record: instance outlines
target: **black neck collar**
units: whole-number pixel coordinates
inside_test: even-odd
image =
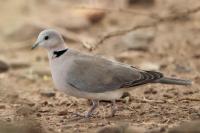
[[[68,49],[69,48],[63,50],[57,51],[53,51],[53,57],[57,58],[64,54]]]

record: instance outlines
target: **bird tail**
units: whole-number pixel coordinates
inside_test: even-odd
[[[155,81],[155,83],[169,84],[180,85],[191,85],[192,83],[192,81],[190,80],[177,79],[175,78],[174,78],[165,77],[161,78]]]

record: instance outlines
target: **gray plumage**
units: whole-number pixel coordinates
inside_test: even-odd
[[[77,56],[76,56],[71,65],[70,69],[67,74],[69,78],[67,80],[68,83],[79,90],[88,92],[99,93],[107,91],[111,91],[124,88],[133,87],[149,83],[156,83],[171,84],[186,85],[190,85],[191,81],[187,80],[183,80],[172,78],[168,78],[164,77],[162,73],[151,71],[144,71],[124,64],[107,60],[103,58],[96,56],[91,56],[82,54]]]
[[[155,83],[169,84],[180,85],[191,85],[192,83],[192,81],[190,80],[186,80],[174,78],[164,77],[162,78],[161,78],[155,81]]]
[[[87,114],[86,116],[89,117],[98,104],[98,100],[111,100],[114,107],[115,105],[115,100],[120,98],[123,94],[125,92],[129,90],[134,87],[150,83],[176,84],[177,85],[190,85],[192,81],[179,79],[165,77],[162,73],[153,71],[149,71],[141,70],[132,66],[125,64],[109,60],[102,57],[91,55],[85,54],[75,50],[66,48],[65,43],[61,35],[57,31],[49,29],[51,30],[45,30],[40,33],[36,42],[32,47],[33,49],[39,46],[46,48],[48,50],[48,54],[52,76],[56,88],[70,95],[83,98],[92,99],[93,101],[93,106]],[[111,108],[113,114],[116,112],[115,107]]]

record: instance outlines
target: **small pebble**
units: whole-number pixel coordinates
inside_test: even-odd
[[[0,105],[0,109],[6,109],[6,106],[4,105]]]
[[[69,114],[68,113],[68,111],[64,110],[57,113],[59,114],[56,115],[61,116]]]
[[[9,65],[3,61],[0,60],[0,73],[7,72],[9,69]]]
[[[55,96],[55,92],[45,91],[41,92],[40,91],[41,96],[48,97],[54,97]]]
[[[190,67],[186,66],[188,67],[180,65],[178,63],[178,66],[177,64],[175,68],[176,72],[183,73],[188,73],[192,71]]]
[[[144,91],[144,94],[157,94],[157,91],[152,88],[149,89]]]
[[[174,97],[168,94],[163,94],[163,97],[168,98],[172,98]]]

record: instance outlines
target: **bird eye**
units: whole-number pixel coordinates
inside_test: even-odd
[[[49,38],[49,36],[45,36],[44,39],[44,40],[48,40]]]

